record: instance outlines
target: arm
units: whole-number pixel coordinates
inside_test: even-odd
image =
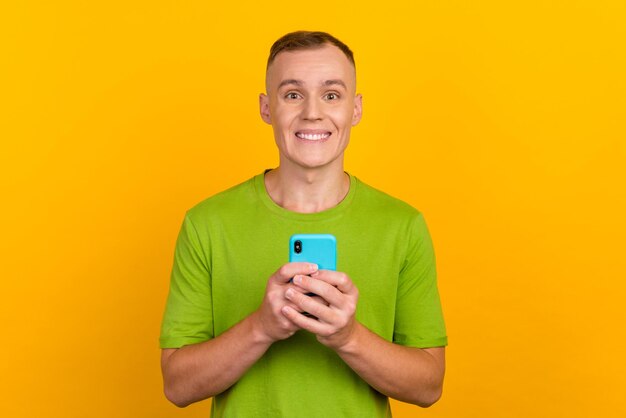
[[[249,316],[216,338],[200,343],[189,345],[178,349],[172,348],[162,350],[161,364],[164,384],[165,396],[173,403],[180,407],[184,407],[194,402],[211,397],[224,391],[237,381],[265,352],[272,343],[260,331],[256,312]]]
[[[315,333],[320,342],[335,350],[346,363],[369,384],[381,393],[396,399],[425,407],[430,406],[441,397],[445,365],[443,347],[423,349],[408,347],[388,342],[367,329],[354,318],[358,297],[358,291],[348,276],[343,273],[323,270],[310,276],[296,276],[293,282],[305,290],[305,292],[287,292],[285,296],[300,309],[315,315],[318,319],[309,318],[288,307],[283,308],[284,315],[300,327]],[[325,298],[329,305],[324,305],[304,294],[307,290]]]
[[[297,308],[284,299],[285,288],[291,286],[288,282],[295,274],[309,274],[318,268],[307,263],[287,263],[269,278],[263,302],[257,310],[222,334],[205,342],[184,346],[180,348],[163,348],[161,362],[165,395],[172,402],[180,407],[217,395],[230,387],[263,355],[273,342],[287,338],[297,331],[298,327],[281,315],[281,308],[286,305]]]
[[[340,357],[362,378],[378,391],[392,398],[424,407],[432,406],[441,396],[442,391],[445,367],[445,347],[426,348],[422,349],[395,344],[385,340],[369,330],[357,321],[351,339],[344,345],[336,350]]]

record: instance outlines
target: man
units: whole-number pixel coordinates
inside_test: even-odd
[[[363,97],[356,93],[356,70],[351,50],[326,32],[297,32],[285,35],[272,46],[266,72],[266,94],[260,94],[261,119],[272,125],[280,157],[280,166],[199,203],[187,212],[177,241],[172,278],[161,334],[162,367],[166,397],[180,407],[213,396],[212,417],[390,417],[389,397],[426,407],[437,401],[441,395],[444,372],[444,347],[447,343],[437,287],[434,253],[423,215],[407,204],[369,187],[343,169],[344,152],[349,142],[351,127],[360,123]],[[289,237],[296,233],[332,233],[337,239],[337,271],[321,270],[309,263],[287,263]]]

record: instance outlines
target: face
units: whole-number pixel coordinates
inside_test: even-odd
[[[361,118],[362,96],[355,95],[356,87],[355,69],[341,50],[333,45],[324,45],[323,47],[309,50],[280,52],[268,69],[266,82],[267,94],[260,94],[260,110],[262,119],[273,127],[275,140],[279,149],[281,167],[288,166],[307,168],[314,168],[336,165],[343,167],[343,153],[349,142],[351,127],[357,125]]]

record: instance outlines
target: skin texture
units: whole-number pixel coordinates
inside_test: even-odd
[[[351,127],[357,125],[361,119],[362,109],[362,95],[355,95],[356,79],[354,68],[342,52],[334,46],[326,45],[320,48],[302,51],[293,51],[280,53],[270,67],[267,76],[268,94],[259,94],[261,118],[273,127],[275,141],[279,151],[281,170],[292,172],[315,168],[335,168],[343,165],[343,154],[349,142]],[[330,138],[325,142],[301,140],[294,134],[298,131],[307,129],[321,130],[331,132]]]
[[[390,397],[425,407],[432,405],[441,396],[445,366],[445,347],[419,349],[393,344],[373,333],[355,319],[355,311],[358,304],[358,290],[346,273],[323,270],[307,263],[287,263],[278,269],[268,280],[263,301],[257,310],[222,334],[208,341],[175,349],[162,349],[162,367],[165,394],[170,401],[181,407],[221,393],[237,381],[266,351],[274,342],[288,338],[301,328],[314,333],[318,341],[332,349],[358,374],[375,389]],[[267,93],[259,96],[260,113],[263,120],[273,127],[275,141],[279,152],[280,166],[265,175],[266,190],[274,202],[286,209],[304,213],[318,212],[336,206],[349,192],[349,179],[343,168],[344,152],[349,143],[351,128],[359,123],[362,113],[362,96],[356,93],[356,81],[354,67],[339,49],[330,44],[316,49],[280,53],[269,67],[266,79]],[[297,133],[331,133],[322,140],[310,140],[297,137]],[[305,311],[315,315],[317,320],[301,314]],[[316,293],[316,297],[306,296],[308,292]]]

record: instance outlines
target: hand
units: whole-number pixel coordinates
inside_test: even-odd
[[[308,275],[317,271],[317,265],[303,262],[286,263],[274,273],[268,280],[264,297],[262,304],[253,314],[257,320],[258,328],[265,339],[270,343],[288,338],[294,334],[300,327],[288,319],[282,314],[281,310],[284,306],[288,306],[296,311],[301,312],[298,306],[288,301],[285,297],[285,291],[289,288],[294,289],[295,287],[290,281],[295,275]]]
[[[294,277],[294,286],[301,288],[297,291],[286,289],[285,296],[292,304],[283,306],[282,312],[292,323],[317,335],[317,339],[323,344],[336,350],[341,348],[349,342],[356,327],[356,321],[354,317],[358,300],[358,290],[351,280],[345,273],[328,270],[320,270],[307,276],[302,274]],[[317,319],[309,318],[303,315],[298,311],[305,311],[317,317]],[[325,301],[307,296],[306,292],[313,292]]]

